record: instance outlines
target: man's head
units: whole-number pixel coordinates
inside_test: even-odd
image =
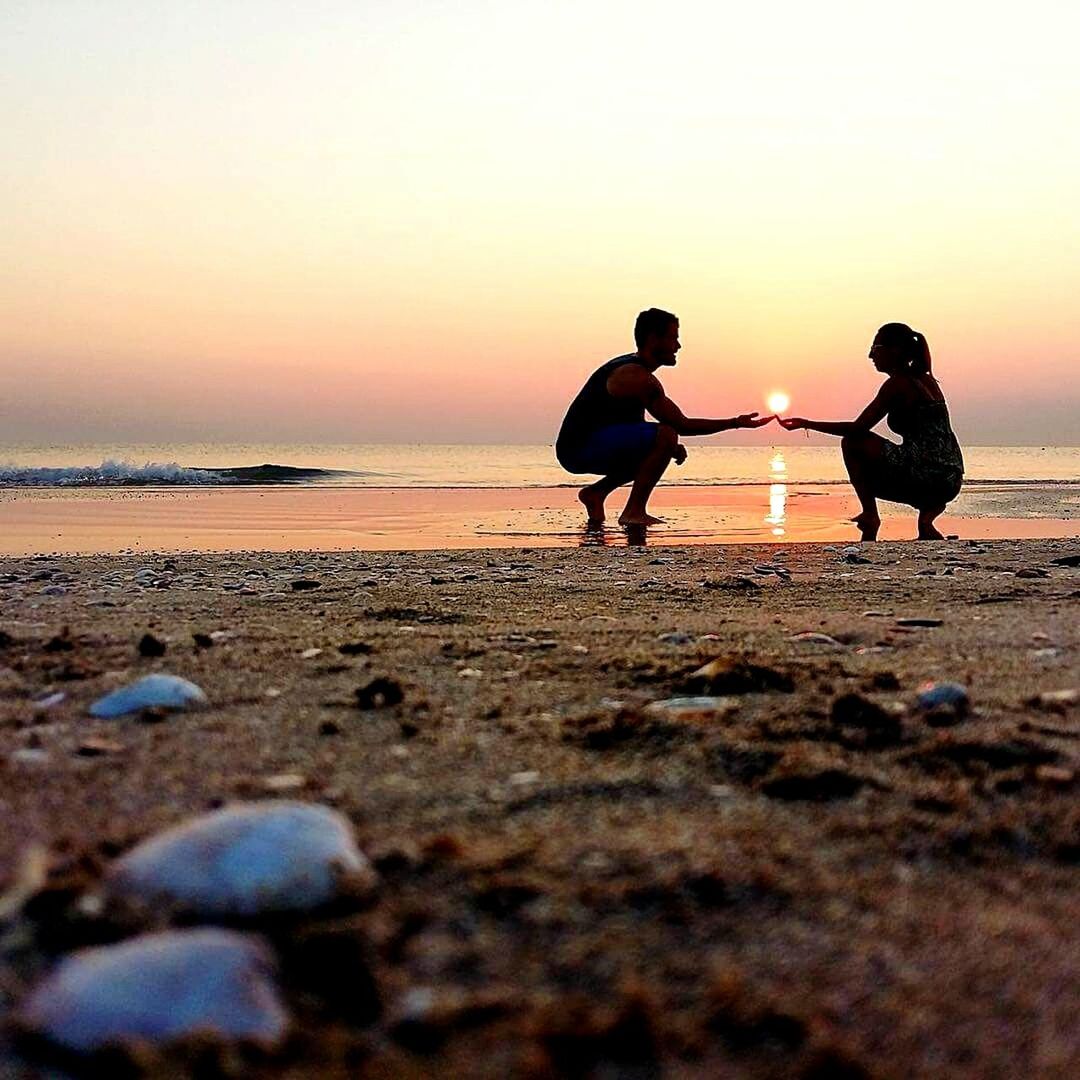
[[[640,313],[637,317],[634,329],[634,336],[638,354],[641,359],[655,368],[661,366],[673,366],[676,362],[676,355],[681,346],[679,340],[679,320],[674,314],[655,308],[650,308]]]

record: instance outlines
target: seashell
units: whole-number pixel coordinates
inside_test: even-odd
[[[197,914],[249,916],[265,912],[307,910],[326,904],[341,894],[348,883],[355,891],[372,887],[376,875],[357,847],[350,824],[342,815],[324,806],[293,801],[236,804],[184,822],[142,842],[111,866],[106,876],[106,890],[112,894],[146,901],[165,900]]]
[[[691,696],[673,698],[653,702],[645,707],[644,713],[679,722],[684,721],[707,720],[719,719],[738,710],[740,703],[739,699],[731,696]]]
[[[21,1025],[66,1048],[83,1053],[131,1041],[162,1043],[197,1034],[273,1047],[281,1042],[290,1021],[273,979],[274,961],[269,949],[259,940],[229,930],[193,929],[144,935],[120,944],[84,949],[69,956],[32,992],[19,1014]]]
[[[841,648],[843,644],[829,635],[817,632],[804,632],[791,636],[788,640],[792,642]]]
[[[100,718],[112,718],[150,708],[185,710],[207,705],[206,695],[196,684],[177,676],[157,673],[148,675],[97,700],[89,708],[90,715]]]

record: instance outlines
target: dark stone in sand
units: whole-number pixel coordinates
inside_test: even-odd
[[[889,691],[899,690],[900,684],[898,677],[893,672],[885,671],[875,673],[871,680],[871,684],[875,689]]]
[[[195,645],[199,648],[209,648],[214,645],[214,641],[211,635],[200,632],[196,632],[192,634]]]
[[[164,656],[166,652],[166,643],[149,633],[145,633],[140,640],[137,647],[139,654],[144,657],[151,658]]]
[[[322,587],[322,583],[316,580],[303,578],[294,580],[290,583],[293,591],[308,591],[317,589]]]
[[[335,721],[331,720],[323,720],[318,727],[318,734],[322,736],[330,736],[340,734],[342,730],[341,726]]]
[[[727,778],[743,782],[750,782],[768,773],[783,755],[778,751],[764,749],[754,746],[745,746],[720,743],[709,747],[705,751],[706,759],[713,768],[717,769]]]
[[[931,628],[943,626],[943,620],[935,618],[925,618],[916,617],[912,618],[900,618],[896,620],[896,625],[903,627],[912,627]]]
[[[856,693],[848,693],[837,698],[833,703],[831,711],[831,720],[837,725],[873,729],[899,729],[899,720],[887,712],[874,702]]]
[[[714,590],[737,591],[752,591],[759,590],[763,587],[751,578],[743,576],[730,576],[730,577],[706,580],[703,584],[703,588]]]
[[[723,695],[736,695],[775,691],[789,693],[794,691],[794,682],[788,674],[765,666],[750,663],[744,660],[718,658],[689,674],[683,686],[686,692],[694,694]]]
[[[792,801],[812,801],[819,802],[850,799],[863,787],[865,782],[860,778],[840,769],[832,768],[812,772],[790,774],[776,777],[763,783],[761,790],[770,797]]]
[[[344,643],[338,646],[339,653],[346,656],[367,655],[373,652],[373,646],[366,642],[359,641]]]
[[[0,648],[7,648],[15,644],[15,639],[5,631],[0,630]]]
[[[964,740],[952,741],[946,737],[937,742],[916,750],[913,757],[930,772],[946,770],[951,766],[959,767],[963,772],[977,774],[984,769],[999,771],[1020,767],[1050,763],[1058,760],[1060,755],[1057,751],[1030,740],[1014,739],[994,742],[974,740]]]
[[[363,709],[371,709],[396,705],[402,702],[404,698],[403,688],[397,681],[386,677],[377,677],[365,686],[356,689],[356,694],[358,706]]]
[[[1053,565],[1068,567],[1080,567],[1080,554],[1075,554],[1052,560]]]
[[[279,948],[285,982],[317,997],[326,1010],[353,1024],[365,1025],[377,1020],[383,1010],[379,990],[372,972],[369,950],[362,928],[349,920],[314,925],[282,939]]]
[[[60,634],[53,637],[47,641],[43,647],[43,651],[49,653],[65,652],[72,651],[75,647],[70,635],[70,628],[64,627]]]

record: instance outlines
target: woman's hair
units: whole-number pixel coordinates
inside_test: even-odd
[[[893,322],[883,325],[876,334],[876,340],[880,343],[897,349],[907,364],[909,372],[914,375],[925,374],[932,374],[931,368],[932,362],[929,347],[925,337],[906,324]]]

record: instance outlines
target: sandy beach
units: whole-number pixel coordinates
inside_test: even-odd
[[[303,799],[346,814],[381,879],[372,899],[303,918],[246,925],[268,936],[281,960],[293,1034],[282,1051],[238,1057],[196,1046],[137,1060],[151,1074],[202,1067],[259,1076],[538,1076],[1067,1077],[1080,1067],[1079,819],[1077,809],[1080,571],[1075,540],[756,546],[7,558],[0,565],[0,874],[11,889],[34,846],[48,853],[48,877],[4,924],[4,1004],[14,1009],[60,954],[141,930],[80,903],[115,857],[157,830],[233,800]],[[184,676],[203,688],[211,704],[202,711],[92,720],[86,710],[101,694],[154,670]],[[970,709],[926,711],[916,705],[920,687],[936,680],[963,684]],[[295,961],[315,939],[340,959],[303,978]],[[703,692],[720,700],[683,712],[656,703]],[[33,1075],[7,1047],[4,1075]],[[137,646],[148,633],[165,651],[144,657]],[[392,694],[362,694],[379,677]]]

